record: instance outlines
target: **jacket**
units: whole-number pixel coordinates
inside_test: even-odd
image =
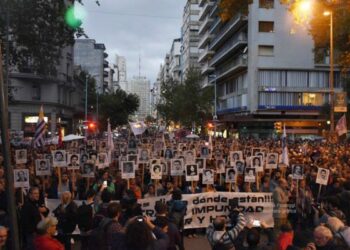
[[[53,212],[55,216],[56,216],[58,220],[58,224],[57,227],[60,233],[69,234],[70,234],[74,231],[77,224],[77,211],[78,207],[74,201],[71,201],[64,209],[62,204],[60,204]]]
[[[237,238],[239,234],[244,228],[246,224],[245,216],[241,213],[239,213],[236,225],[230,230],[228,231],[223,230],[221,231],[216,231],[214,228],[213,224],[210,224],[206,232],[207,238],[209,242],[212,247],[217,243],[220,242],[226,245],[230,244]]]
[[[63,245],[57,240],[53,238],[46,235],[42,235],[44,236],[37,236],[34,240],[34,245],[36,250],[63,250],[65,249]]]
[[[30,200],[31,199],[27,199],[24,204],[21,211],[21,223],[22,229],[24,233],[33,233],[37,230],[36,229],[37,224],[41,221],[41,215],[39,209],[39,202]]]
[[[294,235],[293,232],[285,232],[280,234],[277,240],[277,250],[286,250],[288,246],[292,245],[293,243],[293,239]]]

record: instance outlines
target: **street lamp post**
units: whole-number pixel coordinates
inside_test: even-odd
[[[334,55],[333,46],[334,48],[333,41],[333,12],[331,11],[326,11],[322,14],[324,14],[324,16],[330,16],[330,80],[329,78],[330,86],[330,102],[331,106],[330,115],[330,132],[333,133],[334,131],[334,85]]]

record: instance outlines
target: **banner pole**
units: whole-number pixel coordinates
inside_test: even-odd
[[[322,186],[323,185],[319,184],[319,188],[317,198],[317,204],[319,202],[319,198],[321,193]]]

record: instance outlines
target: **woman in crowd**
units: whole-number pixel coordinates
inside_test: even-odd
[[[56,218],[52,217],[47,217],[40,221],[37,226],[37,235],[35,239],[34,240],[34,245],[36,250],[65,250],[65,248],[61,242],[60,242],[56,239],[54,237],[57,232],[57,226],[58,222]]]

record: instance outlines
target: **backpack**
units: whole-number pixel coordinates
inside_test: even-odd
[[[87,205],[84,201],[81,206],[78,207],[77,212],[77,222],[78,226],[81,231],[85,232],[89,231],[92,227],[93,215],[93,207],[92,209],[91,205]]]
[[[230,234],[226,231],[226,233],[225,233],[221,236],[220,240],[213,245],[212,250],[235,250],[234,243],[233,245],[233,240]],[[225,243],[221,241],[225,235],[226,234],[228,235],[230,239],[230,243]]]

